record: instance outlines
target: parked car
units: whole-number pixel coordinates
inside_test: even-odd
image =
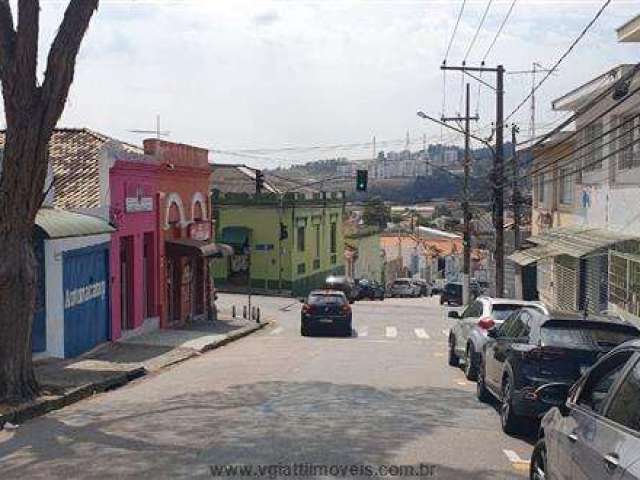
[[[413,282],[415,286],[419,289],[419,295],[422,296],[429,296],[430,294],[430,287],[429,283],[424,280],[420,279],[413,279]]]
[[[415,297],[419,295],[419,290],[417,286],[413,283],[412,279],[406,278],[401,278],[393,281],[389,290],[392,297]]]
[[[476,380],[478,368],[481,363],[483,348],[488,339],[487,331],[496,326],[500,326],[507,317],[514,312],[524,307],[538,308],[542,313],[548,313],[544,305],[538,302],[531,302],[509,299],[503,299],[488,297],[480,297],[475,300],[460,314],[455,311],[450,311],[448,316],[457,322],[450,328],[449,339],[449,348],[448,363],[452,366],[458,366],[461,359],[464,363],[465,374],[468,380]]]
[[[306,300],[302,299],[303,304],[301,314],[301,335],[307,336],[321,329],[328,329],[344,336],[351,336],[352,328],[352,312],[347,298],[344,292],[336,290],[313,290],[309,295]]]
[[[358,292],[357,299],[359,300],[367,298],[371,300],[384,300],[385,294],[385,289],[382,285],[377,282],[372,280],[363,279],[358,282]]]
[[[501,402],[500,415],[502,428],[507,433],[515,433],[529,420],[538,419],[551,408],[537,396],[536,390],[543,385],[554,382],[572,384],[606,352],[628,340],[640,337],[640,332],[637,328],[614,317],[595,316],[586,318],[581,314],[569,314],[561,313],[543,314],[539,309],[526,307],[510,315],[500,327],[488,330],[489,340],[485,343],[483,361],[478,375],[477,394],[479,399],[486,402],[492,395]]]
[[[534,449],[530,466],[530,479],[565,479],[596,480],[612,478],[625,480],[640,479],[640,361],[640,341],[634,340],[617,347],[599,360],[571,389],[568,384],[554,383],[540,387],[536,393],[541,400],[553,407],[542,419],[539,439]]]
[[[440,304],[443,305],[445,304],[450,305],[463,305],[463,287],[462,283],[456,282],[448,282],[444,287],[440,294]]]
[[[357,298],[357,288],[355,283],[353,279],[349,277],[345,276],[339,276],[331,275],[326,278],[325,283],[325,288],[332,290],[342,291],[345,295],[349,302],[349,303],[353,303]]]

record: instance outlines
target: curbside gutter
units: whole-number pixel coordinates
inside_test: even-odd
[[[6,413],[0,415],[0,432],[4,429],[6,424],[18,425],[32,419],[46,414],[52,411],[58,410],[94,395],[117,389],[131,382],[144,376],[148,373],[147,369],[142,365],[114,375],[100,381],[83,385],[69,390],[63,394],[41,397],[30,403],[19,406]],[[261,323],[247,326],[234,331],[217,340],[206,345],[185,358],[165,364],[160,370],[180,363],[233,342],[260,330],[272,324],[273,320],[266,320]]]

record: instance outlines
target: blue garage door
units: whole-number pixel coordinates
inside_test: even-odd
[[[42,352],[46,350],[46,308],[45,273],[44,246],[42,239],[37,239],[34,244],[34,251],[37,263],[37,268],[36,272],[37,278],[37,285],[35,309],[32,327],[32,352]]]
[[[100,245],[64,252],[63,256],[64,314],[65,336],[64,334],[65,357],[74,357],[109,339],[109,282],[108,267],[109,263],[108,243]]]

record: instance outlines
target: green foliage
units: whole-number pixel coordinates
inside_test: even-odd
[[[381,197],[375,196],[366,201],[363,214],[363,221],[365,225],[375,226],[382,229],[386,228],[386,224],[391,221],[391,212],[390,207],[385,204]]]

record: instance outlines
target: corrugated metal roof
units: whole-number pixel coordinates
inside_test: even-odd
[[[539,260],[557,255],[561,253],[549,246],[538,246],[523,250],[519,250],[507,257],[510,260],[522,266],[526,266]]]
[[[527,240],[538,245],[548,247],[558,252],[554,255],[564,254],[575,258],[579,258],[601,248],[607,247],[616,243],[637,238],[636,236],[617,231],[610,230],[585,226],[572,226],[553,229],[540,235],[529,237]]]
[[[115,230],[108,222],[100,218],[92,216],[54,208],[41,208],[36,215],[36,225],[42,229],[51,239],[95,235],[114,232]]]

